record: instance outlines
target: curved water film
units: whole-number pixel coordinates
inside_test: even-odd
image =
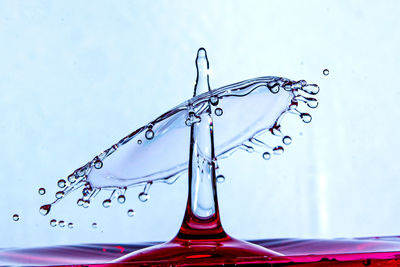
[[[283,153],[285,145],[291,144],[291,136],[283,135],[281,131],[281,121],[288,114],[294,114],[306,123],[311,121],[311,115],[298,110],[298,102],[303,102],[310,108],[318,107],[318,101],[312,96],[318,94],[319,88],[317,84],[309,84],[304,80],[296,81],[281,77],[265,76],[246,80],[199,94],[164,113],[152,121],[134,131],[97,155],[87,163],[74,171],[64,179],[57,181],[60,191],[56,193],[55,202],[40,207],[40,214],[47,215],[54,204],[73,191],[81,189],[83,194],[77,201],[77,205],[85,208],[89,207],[91,200],[102,190],[110,190],[110,197],[103,202],[103,207],[109,207],[115,198],[122,204],[125,200],[125,193],[128,188],[134,186],[144,186],[143,192],[139,194],[139,199],[144,202],[148,200],[150,187],[157,182],[172,184],[183,174],[187,172],[189,157],[190,132],[192,124],[201,122],[202,115],[209,111],[210,106],[213,117],[215,156],[214,161],[227,157],[237,150],[260,153],[260,157],[267,160]],[[270,135],[281,136],[281,144],[270,144],[262,140],[262,135]]]

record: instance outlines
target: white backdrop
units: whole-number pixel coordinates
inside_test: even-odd
[[[0,247],[106,242],[132,242],[171,239],[178,230],[186,202],[186,178],[171,186],[162,184],[154,185],[150,191],[151,199],[146,203],[139,202],[136,195],[142,188],[134,188],[127,193],[127,203],[106,209],[101,206],[104,192],[87,211],[76,206],[77,194],[70,196],[55,207],[50,215],[43,217],[38,212],[39,206],[53,198],[57,181],[119,139],[192,95],[195,76],[194,62],[197,49],[202,46],[207,49],[212,71],[210,79],[213,88],[258,76],[273,75],[306,80],[320,85],[320,107],[313,112],[313,121],[309,126],[297,121],[287,123],[286,131],[293,137],[293,142],[282,156],[264,162],[261,157],[241,152],[220,164],[227,181],[219,186],[220,206],[224,228],[235,237],[253,239],[284,237],[343,237],[400,234],[397,208],[400,204],[398,151],[400,147],[398,119],[400,114],[398,103],[400,92],[397,82],[400,54],[399,18],[400,6],[399,1],[342,1],[63,1],[0,1],[0,148]],[[76,223],[74,228],[50,228],[49,221],[54,218]],[[136,216],[130,219],[125,213],[128,208],[136,209]],[[46,195],[40,196],[36,191],[42,186],[47,189]],[[14,213],[21,215],[18,223],[11,220]],[[321,73],[326,67],[331,71],[327,77]],[[92,222],[98,222],[98,229],[91,228]]]

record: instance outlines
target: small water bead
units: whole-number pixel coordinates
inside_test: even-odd
[[[71,222],[69,223],[68,224],[68,228],[72,229],[74,226],[75,225]]]
[[[76,180],[76,179],[75,175],[69,175],[71,176],[67,176],[69,177],[67,178],[70,183],[74,183]]]
[[[140,138],[138,141],[137,139],[137,144],[142,144],[142,140]]]
[[[306,113],[301,113],[300,116],[300,118],[304,121],[302,122],[309,123],[312,121],[312,118],[310,114]]]
[[[83,206],[84,202],[85,201],[81,198],[77,200],[77,205],[79,206]]]
[[[100,160],[96,160],[94,163],[94,167],[97,169],[101,169],[103,166],[103,162]]]
[[[19,219],[19,215],[18,214],[14,214],[12,217],[14,221],[18,221]]]
[[[125,203],[126,199],[127,198],[123,195],[119,195],[121,196],[118,196],[117,201],[121,204]]]
[[[273,149],[273,153],[276,155],[282,155],[284,151],[284,148],[282,146],[278,146],[274,148]]]
[[[289,136],[284,136],[282,140],[282,142],[286,145],[288,145],[292,143],[292,138]]]
[[[318,85],[316,84],[308,84],[304,86],[300,89],[307,93],[313,95],[319,94],[318,93],[320,89]]]
[[[148,129],[145,133],[145,135],[146,139],[150,140],[153,139],[154,135],[154,133],[152,129]]]
[[[262,159],[269,160],[271,158],[271,154],[268,152],[264,152],[262,156],[264,158]]]
[[[273,92],[274,94],[279,92],[279,84],[277,82],[273,81],[274,82],[269,82],[267,85],[267,86],[272,94]]]
[[[133,217],[135,215],[135,211],[133,209],[129,209],[127,212],[127,214],[129,217]]]
[[[323,73],[325,76],[329,75],[329,70],[328,69],[324,69],[323,72]]]
[[[103,207],[108,208],[111,206],[111,199],[107,199],[103,201],[103,204],[102,202]]]
[[[90,205],[90,201],[88,200],[84,200],[83,203],[83,205],[81,205],[85,208],[88,208]]]
[[[223,183],[225,181],[225,177],[223,175],[219,175],[216,177],[216,181],[219,183]]]
[[[58,222],[58,224],[62,229],[65,225],[65,221],[61,220]]]
[[[56,227],[58,223],[57,222],[55,219],[51,219],[53,220],[50,220],[50,226],[52,227]]]
[[[214,106],[218,105],[219,101],[219,100],[217,96],[212,96],[210,99],[210,103]]]
[[[221,116],[223,114],[223,110],[221,108],[217,108],[218,109],[215,109],[214,113],[216,114],[214,115]]]
[[[51,209],[51,206],[52,205],[49,204],[41,206],[39,210],[40,214],[44,216],[48,214],[49,213]]]
[[[58,191],[55,195],[56,198],[59,199],[63,198],[64,196],[64,192],[62,191]]]
[[[46,192],[45,188],[39,188],[38,191],[39,195],[44,195]]]
[[[149,197],[150,198],[149,194],[145,193],[146,192],[141,192],[138,196],[138,197],[141,202],[145,202],[148,201]]]
[[[95,223],[92,223],[92,228],[97,228],[98,227],[97,223],[93,222]]]
[[[58,187],[60,188],[64,188],[66,185],[66,181],[64,179],[60,179],[57,183]]]

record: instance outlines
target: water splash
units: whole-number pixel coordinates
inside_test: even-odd
[[[128,187],[144,185],[144,189],[138,196],[140,201],[145,202],[150,198],[149,191],[152,184],[158,182],[172,184],[187,171],[189,155],[187,147],[189,142],[191,125],[200,122],[203,115],[211,108],[214,115],[215,139],[215,161],[226,158],[236,151],[240,150],[259,153],[265,160],[270,159],[272,155],[281,155],[285,149],[279,144],[269,144],[262,140],[263,136],[270,135],[281,136],[283,144],[287,145],[291,143],[291,137],[282,135],[281,125],[283,118],[288,114],[294,114],[307,123],[311,122],[312,118],[310,114],[302,112],[298,109],[300,103],[304,103],[310,108],[318,107],[318,101],[312,97],[320,91],[317,84],[308,84],[305,80],[295,81],[280,77],[267,76],[247,80],[199,94],[163,114],[154,120],[136,130],[96,156],[86,164],[72,172],[66,179],[60,179],[57,184],[62,190],[56,193],[56,199],[51,203],[40,207],[40,214],[47,215],[53,205],[72,192],[82,188],[82,195],[77,201],[77,205],[88,209],[91,202],[101,190],[112,190],[111,196],[102,202],[104,207],[111,207],[112,199],[117,197],[119,203],[125,203],[125,192]]]

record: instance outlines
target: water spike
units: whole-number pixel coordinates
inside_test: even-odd
[[[254,147],[253,147],[249,145],[243,144],[240,146],[240,150],[241,149],[248,152],[249,153],[253,153],[255,151]]]
[[[42,206],[41,206],[39,210],[40,214],[44,216],[46,215],[50,212],[52,205],[53,204],[47,204]]]
[[[143,190],[138,196],[139,200],[142,202],[146,202],[150,197],[148,193],[149,193],[150,188],[152,184],[151,180],[150,182],[146,183],[146,184]]]
[[[196,61],[197,76],[194,91],[194,96],[196,96],[209,91],[211,90],[209,84],[209,63],[206,50],[204,48],[200,48],[198,51]]]

